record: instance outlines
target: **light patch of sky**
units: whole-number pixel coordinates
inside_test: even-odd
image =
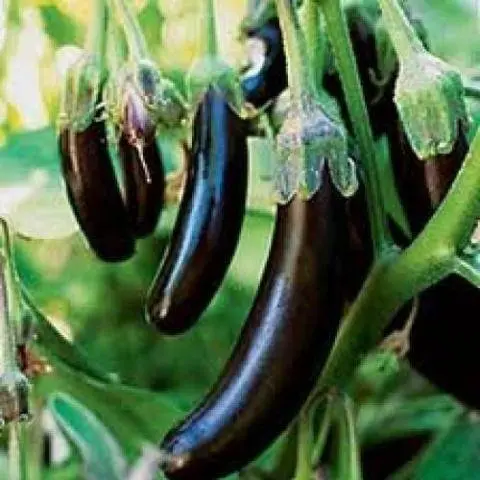
[[[20,115],[24,129],[36,129],[45,126],[48,122],[48,114],[40,91],[40,61],[46,47],[46,39],[41,27],[41,22],[37,11],[26,7],[22,12],[22,27],[18,39],[18,43],[9,64],[5,85],[5,95],[8,102],[15,106]]]

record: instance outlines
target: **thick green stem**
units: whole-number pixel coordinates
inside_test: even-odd
[[[340,0],[324,0],[318,3],[324,14],[327,33],[330,40],[338,69],[340,74],[342,86],[355,135],[358,144],[365,177],[365,184],[375,258],[379,257],[390,241],[389,233],[386,222],[386,216],[381,194],[380,174],[375,156],[375,145],[364,98],[362,92],[362,88],[346,21]]]
[[[401,62],[410,55],[415,52],[423,51],[424,48],[414,29],[411,25],[403,10],[397,0],[379,0],[383,15],[384,22],[392,41],[394,47]]]
[[[85,43],[85,50],[97,57],[98,64],[102,72],[105,68],[106,57],[107,38],[108,18],[106,0],[94,0],[94,6],[90,25]]]
[[[283,35],[287,59],[288,83],[292,99],[299,103],[304,94],[314,96],[315,91],[313,83],[312,72],[308,61],[305,61],[305,52],[307,52],[307,46],[292,0],[276,0],[277,10],[281,28]]]
[[[218,54],[218,44],[216,24],[215,4],[215,0],[204,0],[204,4],[203,6],[204,10],[205,32],[205,44],[206,54],[211,57],[216,57]]]
[[[318,7],[315,0],[305,0],[302,9],[302,22],[305,35],[308,54],[310,64],[313,69],[313,80],[317,93],[322,89],[323,76],[325,60],[325,46],[326,48],[325,36],[321,28],[321,21]]]
[[[130,57],[134,60],[138,60],[149,57],[148,50],[144,36],[134,12],[127,0],[111,0],[114,6],[120,22],[124,31],[127,41]]]
[[[318,387],[312,394],[311,403],[322,392],[333,386],[345,386],[366,353],[377,345],[394,314],[407,301],[423,290],[434,284],[455,270],[456,253],[466,245],[480,215],[480,130],[472,143],[470,150],[458,175],[449,193],[425,228],[412,244],[403,252],[391,250],[375,263],[360,293],[343,320],[332,350],[322,373]]]

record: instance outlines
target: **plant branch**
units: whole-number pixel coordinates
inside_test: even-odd
[[[145,39],[135,14],[131,6],[128,2],[128,0],[110,0],[113,5],[123,29],[126,37],[130,57],[135,60],[139,60],[148,57],[148,50]]]
[[[218,44],[216,24],[215,4],[215,0],[204,0],[204,4],[203,6],[204,10],[205,32],[205,47],[207,55],[211,57],[216,57],[218,54]]]
[[[449,193],[425,228],[406,251],[400,252],[393,248],[376,261],[360,293],[343,320],[332,350],[323,371],[317,389],[311,394],[313,399],[327,389],[333,386],[345,387],[363,356],[381,340],[384,331],[393,316],[405,302],[454,271],[456,254],[465,246],[480,214],[480,130],[473,141],[462,168],[453,184]]]
[[[313,85],[313,75],[308,61],[305,61],[305,53],[307,49],[306,41],[300,26],[297,14],[294,6],[292,0],[276,0],[277,11],[283,36],[287,59],[288,83],[292,98],[299,103],[304,94],[310,94],[313,98],[315,91]]]
[[[359,75],[345,17],[340,0],[323,0],[318,3],[323,12],[328,36],[330,41],[340,75],[342,86],[357,142],[359,147],[361,160],[365,177],[365,184],[375,258],[378,258],[391,242],[386,220],[386,215],[381,193],[381,177],[376,159],[375,146]]]

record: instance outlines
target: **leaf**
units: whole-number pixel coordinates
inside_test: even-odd
[[[44,375],[35,379],[35,387],[38,395],[47,396],[56,392],[66,393],[74,397],[95,414],[111,432],[123,449],[128,461],[132,462],[141,454],[143,446],[147,443],[158,443],[175,421],[187,412],[178,407],[174,397],[166,392],[157,392],[102,382],[68,366],[57,358],[51,355],[49,360],[53,368],[53,374]],[[44,355],[46,349],[36,350]]]
[[[79,450],[83,458],[86,478],[90,480],[123,480],[126,474],[127,464],[121,448],[108,430],[95,415],[69,395],[57,393],[50,397],[48,405],[58,424]]]
[[[77,370],[100,380],[109,382],[112,379],[106,373],[91,363],[87,356],[80,350],[65,339],[50,323],[37,307],[24,287],[22,293],[24,302],[34,317],[35,340],[38,347],[40,348],[47,359],[53,357]]]
[[[412,480],[480,480],[480,422],[477,414],[472,413],[465,415],[449,429],[437,438],[426,451],[414,471]]]
[[[451,425],[464,409],[448,395],[439,394],[431,396],[409,399],[395,398],[386,400],[384,404],[372,403],[364,403],[359,410],[357,422],[359,434],[362,444],[376,444],[393,439],[412,436],[427,432],[438,432]]]
[[[41,239],[62,238],[70,235],[78,230],[78,225],[73,215],[64,190],[60,168],[60,162],[57,151],[57,141],[55,133],[52,127],[32,132],[12,135],[4,148],[0,149],[0,157],[2,164],[2,175],[0,179],[0,214],[8,217],[16,232],[25,237]]]
[[[80,29],[76,22],[75,22],[69,17],[63,13],[54,5],[44,5],[39,8],[41,17],[43,19],[45,31],[56,47],[67,44],[77,44],[80,37]]]

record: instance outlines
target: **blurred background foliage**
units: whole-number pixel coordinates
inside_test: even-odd
[[[143,442],[157,442],[175,418],[188,410],[207,390],[220,371],[251,304],[266,256],[272,227],[272,206],[266,201],[268,184],[257,181],[262,169],[261,143],[252,147],[252,186],[250,190],[250,208],[236,256],[223,286],[196,329],[179,338],[166,338],[156,334],[143,318],[143,299],[162,256],[177,210],[172,205],[163,214],[155,236],[137,243],[136,257],[120,265],[105,265],[95,259],[78,232],[65,198],[60,177],[55,128],[62,75],[76,48],[82,45],[92,2],[81,0],[0,0],[0,214],[9,215],[17,232],[16,259],[20,276],[38,306],[63,337],[58,337],[40,329],[41,353],[47,357],[54,371],[36,382],[37,405],[41,408],[50,394],[61,391],[69,393],[103,420],[131,464],[141,452]],[[419,479],[439,478],[438,471],[450,457],[455,465],[460,446],[478,452],[480,429],[472,418],[463,416],[460,425],[453,421],[462,411],[454,401],[437,393],[403,366],[394,369],[394,381],[375,360],[365,376],[359,375],[359,396],[364,407],[358,421],[370,446],[384,440],[374,436],[402,412],[399,429],[392,436],[414,432],[443,432],[420,465]],[[136,9],[151,52],[163,70],[183,88],[184,75],[199,52],[200,38],[199,8],[203,5],[197,0],[135,0]],[[458,67],[467,76],[479,75],[480,45],[478,41],[479,8],[475,0],[409,1],[414,11],[424,19],[434,52]],[[244,60],[238,29],[246,8],[246,1],[226,0],[217,2],[221,51],[225,58],[238,68]],[[38,478],[80,478],[82,449],[74,439],[83,435],[74,429],[66,432],[77,448],[57,465],[42,472]],[[93,381],[67,360],[74,355],[61,341],[65,337],[86,354],[89,364],[114,376],[114,385]],[[163,134],[159,139],[169,172],[179,164],[180,150],[175,139]],[[82,408],[57,401],[56,418],[60,424],[68,424],[68,418],[85,418]],[[464,476],[444,476],[440,478],[473,480],[480,477],[478,459],[471,453],[471,465]],[[428,408],[400,408],[404,399],[415,399],[429,394]],[[95,426],[87,432],[93,443],[106,434]],[[443,444],[453,453],[439,464]],[[471,102],[471,114],[478,123],[478,104]],[[143,390],[125,389],[121,384]],[[67,348],[63,360],[59,352]],[[377,414],[382,404],[384,416]]]

